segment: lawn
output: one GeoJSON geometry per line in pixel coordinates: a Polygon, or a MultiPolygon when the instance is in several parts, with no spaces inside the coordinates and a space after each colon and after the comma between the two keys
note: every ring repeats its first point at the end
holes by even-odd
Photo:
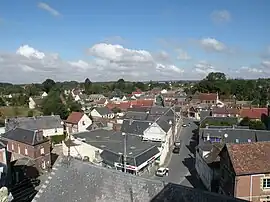
{"type": "Polygon", "coordinates": [[[41,112],[37,110],[32,110],[26,107],[12,107],[8,106],[10,107],[0,107],[0,122],[3,122],[5,118],[12,117],[14,117],[19,116],[17,117],[24,116],[28,116],[28,112],[31,111],[33,111],[33,114],[34,116],[41,115],[41,112]]]}

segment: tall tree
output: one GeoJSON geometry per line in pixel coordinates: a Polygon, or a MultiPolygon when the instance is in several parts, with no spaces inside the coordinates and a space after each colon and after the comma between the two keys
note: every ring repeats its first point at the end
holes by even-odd
{"type": "Polygon", "coordinates": [[[89,78],[86,78],[84,84],[85,93],[88,94],[92,94],[92,83],[89,78]]]}
{"type": "Polygon", "coordinates": [[[47,93],[51,92],[50,91],[55,85],[56,84],[54,80],[50,79],[46,79],[42,84],[43,86],[43,90],[47,93]]]}

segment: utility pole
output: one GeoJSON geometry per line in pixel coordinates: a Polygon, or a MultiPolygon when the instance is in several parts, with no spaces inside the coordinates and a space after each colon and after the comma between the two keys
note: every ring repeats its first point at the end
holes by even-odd
{"type": "Polygon", "coordinates": [[[124,172],[126,173],[126,168],[127,154],[126,155],[127,151],[126,152],[127,148],[127,135],[125,132],[124,137],[124,166],[123,164],[124,168],[124,172]]]}

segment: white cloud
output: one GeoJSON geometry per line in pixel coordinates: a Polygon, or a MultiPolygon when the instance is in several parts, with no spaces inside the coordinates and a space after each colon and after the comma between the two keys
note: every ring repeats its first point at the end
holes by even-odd
{"type": "Polygon", "coordinates": [[[213,38],[205,38],[200,40],[200,44],[202,47],[203,48],[208,51],[215,52],[222,52],[227,50],[227,49],[224,43],[221,42],[213,38]]]}
{"type": "Polygon", "coordinates": [[[59,16],[62,15],[58,12],[60,11],[58,11],[47,4],[42,2],[40,2],[39,4],[38,2],[38,6],[41,10],[42,9],[50,13],[51,15],[55,16],[59,16]]]}
{"type": "Polygon", "coordinates": [[[190,60],[191,59],[191,55],[190,57],[189,54],[185,51],[182,49],[178,49],[176,50],[177,54],[177,59],[180,60],[190,60]]]}
{"type": "Polygon", "coordinates": [[[216,10],[212,12],[211,15],[212,20],[217,23],[225,23],[231,21],[231,15],[229,11],[225,10],[216,10]]]}
{"type": "Polygon", "coordinates": [[[51,78],[58,81],[69,80],[83,80],[87,77],[94,81],[103,81],[116,80],[122,77],[126,80],[156,80],[179,79],[183,77],[184,70],[171,63],[165,64],[156,60],[151,53],[145,50],[139,50],[124,48],[124,46],[101,43],[94,45],[88,49],[89,56],[89,60],[65,61],[57,53],[49,53],[38,50],[28,45],[24,45],[20,47],[13,53],[0,53],[0,80],[2,81],[18,83],[41,82],[47,78],[51,78]]]}
{"type": "Polygon", "coordinates": [[[270,61],[266,60],[264,61],[262,61],[261,65],[266,68],[269,68],[270,70],[270,61]]]}
{"type": "Polygon", "coordinates": [[[207,76],[209,73],[213,72],[217,72],[218,70],[211,64],[206,61],[201,61],[196,64],[194,66],[195,70],[194,68],[193,72],[198,74],[202,76],[203,77],[207,76]]]}

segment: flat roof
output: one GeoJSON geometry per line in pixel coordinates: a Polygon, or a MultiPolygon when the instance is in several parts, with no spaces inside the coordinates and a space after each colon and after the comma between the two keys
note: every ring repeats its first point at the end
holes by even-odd
{"type": "MultiPolygon", "coordinates": [[[[76,138],[84,139],[86,143],[87,143],[102,150],[107,150],[117,154],[122,153],[123,155],[124,151],[124,137],[121,132],[117,132],[112,130],[98,129],[96,130],[90,131],[73,134],[73,137],[76,138]]],[[[161,143],[157,142],[143,141],[141,137],[134,135],[127,135],[127,145],[126,149],[127,153],[127,156],[131,157],[135,157],[145,152],[151,148],[156,147],[160,147],[161,143]]]]}

